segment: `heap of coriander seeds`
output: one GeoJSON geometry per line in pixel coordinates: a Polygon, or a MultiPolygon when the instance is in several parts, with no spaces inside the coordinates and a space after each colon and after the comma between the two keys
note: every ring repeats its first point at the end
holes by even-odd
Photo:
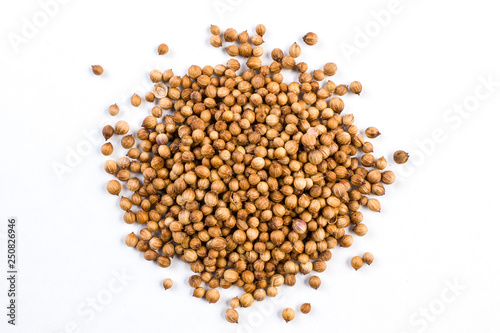
{"type": "MultiPolygon", "coordinates": [[[[123,219],[128,224],[140,224],[140,231],[126,236],[125,243],[143,253],[145,259],[167,268],[175,256],[189,265],[194,274],[188,281],[194,296],[215,304],[220,298],[218,287],[226,289],[234,285],[242,289],[241,296],[231,300],[225,319],[233,323],[238,323],[238,307],[249,307],[256,301],[276,296],[281,285],[295,285],[295,275],[324,271],[335,247],[351,247],[354,236],[364,236],[368,231],[360,208],[364,206],[374,212],[381,212],[380,202],[375,198],[385,194],[385,186],[395,182],[395,173],[385,170],[388,161],[383,157],[374,157],[372,144],[358,131],[352,114],[343,114],[344,102],[340,95],[362,93],[361,83],[337,84],[325,78],[334,76],[338,67],[330,61],[320,69],[309,70],[307,63],[300,60],[301,47],[311,47],[318,42],[318,36],[310,31],[286,51],[276,48],[271,51],[272,63],[263,65],[265,27],[258,24],[255,34],[211,26],[210,45],[223,48],[231,58],[224,64],[190,67],[186,73],[176,75],[172,70],[151,70],[152,91],[142,96],[134,94],[130,101],[135,108],[146,103],[151,113],[143,119],[141,130],[129,133],[129,124],[123,120],[102,129],[105,142],[101,150],[104,155],[112,155],[114,148],[110,140],[117,140],[126,153],[116,161],[106,160],[104,170],[115,177],[106,186],[110,194],[121,196],[119,203],[124,212],[123,219]],[[298,81],[285,83],[281,71],[298,71],[298,81]],[[122,184],[131,192],[124,196],[122,184]]],[[[294,310],[288,308],[282,313],[286,321],[293,320],[294,310]]],[[[314,275],[308,282],[316,290],[322,281],[314,275]]],[[[381,134],[371,126],[365,133],[371,139],[381,134]]],[[[117,116],[120,108],[115,104],[109,107],[110,115],[117,116]]],[[[169,46],[161,44],[158,53],[165,55],[169,46]]],[[[172,280],[165,279],[164,289],[172,287],[172,280]]],[[[357,269],[363,262],[358,256],[355,263],[357,269]]]]}

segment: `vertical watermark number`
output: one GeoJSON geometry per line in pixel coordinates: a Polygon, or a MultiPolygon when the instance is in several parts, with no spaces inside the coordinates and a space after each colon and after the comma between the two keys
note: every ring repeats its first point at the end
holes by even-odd
{"type": "Polygon", "coordinates": [[[7,311],[7,322],[12,325],[16,325],[17,313],[17,292],[18,294],[17,285],[18,273],[17,269],[18,261],[16,249],[17,243],[17,235],[16,230],[17,218],[9,218],[7,225],[7,279],[8,283],[7,294],[8,298],[7,311]]]}

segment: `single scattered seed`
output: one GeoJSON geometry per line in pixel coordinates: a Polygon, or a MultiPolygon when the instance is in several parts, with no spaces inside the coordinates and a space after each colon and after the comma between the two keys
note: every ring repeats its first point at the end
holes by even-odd
{"type": "Polygon", "coordinates": [[[309,280],[309,284],[312,288],[317,289],[320,287],[321,283],[321,279],[317,276],[311,276],[309,280]]]}
{"type": "Polygon", "coordinates": [[[96,76],[102,75],[104,71],[102,66],[98,65],[91,65],[93,74],[98,75],[96,76]]]}
{"type": "Polygon", "coordinates": [[[109,193],[113,195],[118,195],[121,191],[121,184],[116,180],[111,180],[109,181],[108,182],[106,188],[109,193]]]}
{"type": "Polygon", "coordinates": [[[158,54],[160,55],[164,55],[168,53],[169,49],[169,47],[165,44],[163,43],[158,46],[158,54]]]}
{"type": "Polygon", "coordinates": [[[316,33],[310,32],[303,36],[303,40],[306,44],[311,46],[316,44],[318,40],[318,37],[316,33]]]}
{"type": "Polygon", "coordinates": [[[137,94],[134,93],[131,98],[131,104],[135,107],[141,106],[140,105],[142,101],[141,97],[137,94]]]}
{"type": "Polygon", "coordinates": [[[369,138],[373,139],[377,137],[381,134],[377,128],[373,127],[368,127],[365,131],[365,135],[369,138]]]}
{"type": "Polygon", "coordinates": [[[165,278],[163,282],[163,286],[165,290],[169,289],[173,286],[173,282],[172,279],[168,278],[165,278]]]}
{"type": "Polygon", "coordinates": [[[353,81],[350,85],[349,89],[350,89],[351,92],[359,95],[360,94],[362,90],[362,86],[360,82],[358,81],[353,81]]]}
{"type": "Polygon", "coordinates": [[[295,314],[294,310],[290,308],[287,308],[282,311],[282,316],[284,320],[288,323],[290,321],[294,319],[295,315],[295,314]]]}
{"type": "Polygon", "coordinates": [[[409,157],[409,154],[401,150],[399,150],[395,152],[393,156],[394,161],[399,164],[403,164],[406,163],[409,157]]]}
{"type": "Polygon", "coordinates": [[[226,320],[230,323],[238,323],[239,317],[239,316],[238,312],[234,309],[231,308],[226,310],[225,315],[226,320]]]}
{"type": "Polygon", "coordinates": [[[108,109],[108,113],[112,116],[114,116],[118,115],[119,111],[119,106],[118,108],[117,104],[115,104],[111,105],[108,109]]]}
{"type": "Polygon", "coordinates": [[[303,303],[300,308],[300,311],[305,314],[308,314],[311,310],[311,304],[309,303],[303,303]]]}

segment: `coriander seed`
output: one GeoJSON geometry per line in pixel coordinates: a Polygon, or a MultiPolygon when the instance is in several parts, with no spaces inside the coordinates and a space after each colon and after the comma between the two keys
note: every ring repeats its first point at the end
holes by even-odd
{"type": "Polygon", "coordinates": [[[323,72],[324,72],[326,76],[331,76],[335,75],[336,71],[337,71],[337,67],[335,63],[329,62],[330,63],[326,63],[323,68],[323,72]]]}
{"type": "Polygon", "coordinates": [[[389,170],[382,173],[382,182],[385,184],[392,184],[395,182],[396,178],[395,173],[389,170]]]}
{"type": "Polygon", "coordinates": [[[266,27],[262,24],[258,24],[256,27],[256,33],[261,36],[263,36],[264,35],[266,31],[266,27]]]}
{"type": "Polygon", "coordinates": [[[402,164],[406,163],[409,157],[409,154],[401,150],[399,150],[395,152],[393,156],[394,161],[398,164],[402,164]]]}
{"type": "Polygon", "coordinates": [[[242,44],[247,43],[249,40],[249,35],[247,31],[246,30],[242,32],[238,35],[238,41],[242,44]]]}
{"type": "Polygon", "coordinates": [[[133,135],[126,135],[128,136],[124,136],[121,140],[121,144],[123,148],[128,149],[129,149],[133,147],[135,143],[135,139],[134,139],[133,135]]]}
{"type": "Polygon", "coordinates": [[[282,316],[284,320],[288,323],[290,321],[294,319],[295,315],[294,310],[290,308],[287,308],[282,311],[282,316]]]}
{"type": "Polygon", "coordinates": [[[209,39],[210,44],[214,47],[221,47],[222,45],[222,40],[220,36],[216,35],[212,35],[209,39]]]}
{"type": "Polygon", "coordinates": [[[272,50],[271,55],[272,59],[277,62],[281,62],[281,59],[282,61],[284,55],[282,50],[278,48],[276,48],[272,50]]]}
{"type": "Polygon", "coordinates": [[[303,36],[303,40],[306,44],[311,46],[316,44],[318,40],[318,37],[316,33],[310,32],[303,36]]]}
{"type": "Polygon", "coordinates": [[[381,210],[380,202],[376,199],[373,198],[368,200],[368,208],[372,211],[376,212],[380,212],[381,210]]]}
{"type": "Polygon", "coordinates": [[[228,28],[224,33],[224,40],[227,42],[233,42],[238,38],[238,34],[236,30],[232,28],[228,28]]]}
{"type": "Polygon", "coordinates": [[[97,75],[98,76],[102,75],[103,73],[103,67],[99,65],[91,65],[93,74],[97,75]]]}
{"type": "Polygon", "coordinates": [[[231,308],[226,310],[225,315],[226,320],[230,323],[238,323],[239,317],[239,316],[238,312],[234,309],[231,308]]]}
{"type": "Polygon", "coordinates": [[[379,157],[381,158],[377,159],[376,164],[376,168],[380,170],[382,170],[386,168],[387,164],[387,162],[385,158],[383,157],[379,157]]]}
{"type": "Polygon", "coordinates": [[[300,308],[300,311],[305,314],[308,314],[311,310],[311,304],[309,303],[303,303],[300,308]]]}
{"type": "Polygon", "coordinates": [[[249,293],[244,293],[240,298],[240,305],[243,307],[249,307],[254,303],[254,299],[253,295],[249,293]]]}
{"type": "Polygon", "coordinates": [[[116,162],[112,160],[107,160],[104,164],[104,170],[108,173],[114,175],[116,172],[118,167],[116,162]]]}
{"type": "Polygon", "coordinates": [[[373,139],[377,137],[381,134],[378,130],[377,128],[373,127],[368,127],[365,131],[366,136],[369,138],[373,139]]]}
{"type": "Polygon", "coordinates": [[[195,289],[194,289],[193,293],[193,297],[199,298],[203,298],[204,297],[206,292],[204,288],[203,287],[199,287],[195,289]]]}
{"type": "Polygon", "coordinates": [[[225,48],[227,54],[230,56],[234,57],[239,55],[239,50],[238,46],[234,45],[229,45],[229,46],[225,48]]]}
{"type": "Polygon", "coordinates": [[[115,125],[115,130],[118,135],[123,135],[129,132],[129,126],[127,122],[122,120],[120,121],[118,121],[115,125]]]}
{"type": "Polygon", "coordinates": [[[350,89],[351,92],[359,95],[360,94],[362,90],[362,86],[360,82],[358,81],[353,81],[350,85],[349,89],[350,89]]]}
{"type": "Polygon", "coordinates": [[[109,181],[108,182],[106,188],[109,193],[113,195],[118,195],[121,191],[121,184],[116,180],[111,180],[109,181]]]}
{"type": "Polygon", "coordinates": [[[263,37],[259,35],[255,35],[250,38],[250,41],[253,45],[258,46],[262,45],[264,42],[263,37]]]}
{"type": "Polygon", "coordinates": [[[140,105],[142,101],[141,97],[138,95],[134,93],[132,96],[130,101],[133,106],[136,107],[140,106],[140,105]]]}
{"type": "Polygon", "coordinates": [[[118,108],[117,104],[115,104],[111,105],[108,109],[108,113],[112,116],[116,116],[119,112],[119,106],[118,108]]]}
{"type": "Polygon", "coordinates": [[[317,289],[320,287],[321,283],[321,279],[317,276],[312,276],[309,280],[309,284],[312,288],[317,289]]]}
{"type": "Polygon", "coordinates": [[[220,32],[220,28],[216,25],[211,25],[210,28],[210,32],[214,35],[219,35],[221,31],[220,32]]]}
{"type": "Polygon", "coordinates": [[[364,236],[368,232],[368,228],[364,224],[360,223],[353,228],[354,233],[358,236],[364,236]]]}
{"type": "Polygon", "coordinates": [[[113,152],[113,147],[111,143],[109,141],[101,146],[101,152],[104,156],[108,156],[112,154],[113,152]]]}
{"type": "Polygon", "coordinates": [[[335,94],[342,96],[346,94],[348,90],[348,89],[347,85],[341,84],[342,85],[338,85],[335,90],[335,94]]]}
{"type": "Polygon", "coordinates": [[[165,290],[170,289],[173,285],[173,281],[169,278],[165,278],[163,282],[163,286],[165,290]]]}
{"type": "Polygon", "coordinates": [[[281,61],[283,68],[288,69],[292,69],[295,65],[295,59],[291,56],[284,56],[281,61]]]}
{"type": "Polygon", "coordinates": [[[363,262],[369,265],[373,262],[374,258],[373,254],[369,252],[367,252],[363,254],[362,258],[363,262]]]}
{"type": "Polygon", "coordinates": [[[132,232],[126,236],[125,241],[126,245],[130,247],[135,247],[137,244],[139,240],[137,236],[132,232]]]}
{"type": "Polygon", "coordinates": [[[219,300],[220,296],[220,295],[217,289],[210,289],[206,291],[205,297],[209,303],[215,303],[219,300]]]}
{"type": "Polygon", "coordinates": [[[112,126],[108,125],[107,124],[104,128],[103,126],[102,134],[106,141],[113,136],[114,132],[114,130],[112,126]]]}
{"type": "Polygon", "coordinates": [[[230,307],[233,308],[238,308],[240,306],[240,302],[238,297],[235,297],[231,299],[230,303],[230,307]]]}
{"type": "Polygon", "coordinates": [[[294,43],[289,49],[289,55],[294,58],[295,58],[299,57],[301,53],[301,49],[299,45],[296,43],[294,43]]]}
{"type": "Polygon", "coordinates": [[[169,49],[169,47],[165,44],[163,43],[158,46],[158,54],[160,55],[164,55],[168,53],[169,49]]]}
{"type": "Polygon", "coordinates": [[[362,257],[356,256],[351,259],[351,266],[357,271],[358,269],[362,267],[363,263],[362,257]]]}

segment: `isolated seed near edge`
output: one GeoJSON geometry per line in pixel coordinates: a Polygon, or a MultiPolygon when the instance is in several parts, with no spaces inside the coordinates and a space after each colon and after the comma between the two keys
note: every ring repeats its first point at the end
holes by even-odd
{"type": "Polygon", "coordinates": [[[393,156],[394,161],[399,164],[403,164],[406,163],[409,158],[409,154],[401,150],[399,150],[395,152],[393,156]]]}
{"type": "Polygon", "coordinates": [[[102,66],[98,65],[92,65],[91,68],[92,68],[92,72],[96,75],[99,76],[103,74],[103,70],[104,71],[102,66]]]}

